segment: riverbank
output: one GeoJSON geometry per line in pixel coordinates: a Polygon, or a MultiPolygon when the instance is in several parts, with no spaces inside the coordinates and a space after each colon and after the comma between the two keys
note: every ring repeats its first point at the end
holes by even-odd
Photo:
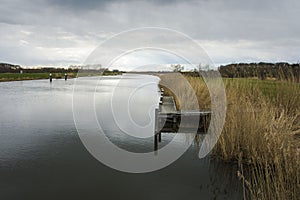
{"type": "MultiPolygon", "coordinates": [[[[282,81],[257,80],[242,78],[236,79],[223,79],[227,97],[227,107],[226,120],[220,137],[212,152],[212,156],[224,162],[235,163],[238,168],[237,175],[241,182],[244,188],[244,198],[257,199],[297,199],[300,195],[300,106],[300,85],[294,82],[282,81]]],[[[196,77],[184,76],[195,91],[198,101],[200,109],[210,108],[210,99],[209,92],[202,78],[196,77]]],[[[178,88],[183,87],[176,77],[171,75],[160,76],[162,82],[167,81],[178,88]]],[[[189,95],[182,94],[185,98],[185,102],[189,102],[189,95]]],[[[180,103],[176,97],[179,107],[180,103]]]]}
{"type": "MultiPolygon", "coordinates": [[[[18,81],[33,80],[45,79],[49,79],[49,74],[51,73],[22,73],[24,74],[16,73],[0,73],[0,82],[18,81]]],[[[71,78],[81,77],[90,76],[99,76],[103,75],[107,76],[114,75],[118,75],[122,74],[120,72],[116,72],[106,71],[102,73],[94,73],[84,72],[84,71],[79,73],[71,72],[72,73],[68,72],[67,75],[68,75],[68,79],[71,78]]],[[[63,79],[65,73],[52,73],[53,80],[54,79],[63,79]]]]}

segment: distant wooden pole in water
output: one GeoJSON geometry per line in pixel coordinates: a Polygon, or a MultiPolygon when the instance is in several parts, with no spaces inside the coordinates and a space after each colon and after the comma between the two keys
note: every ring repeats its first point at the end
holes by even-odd
{"type": "Polygon", "coordinates": [[[49,78],[51,84],[52,81],[52,74],[50,72],[49,78]]]}
{"type": "Polygon", "coordinates": [[[66,82],[67,79],[67,74],[66,72],[64,76],[66,82]]]}

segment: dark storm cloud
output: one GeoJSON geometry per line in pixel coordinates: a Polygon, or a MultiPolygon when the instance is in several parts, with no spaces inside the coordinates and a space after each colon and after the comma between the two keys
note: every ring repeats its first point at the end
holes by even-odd
{"type": "Polygon", "coordinates": [[[0,6],[0,31],[2,38],[0,42],[1,54],[0,61],[15,62],[26,65],[66,64],[74,62],[81,62],[98,44],[116,33],[133,28],[148,26],[164,27],[180,31],[190,36],[202,45],[216,63],[223,63],[235,61],[276,61],[280,58],[284,61],[296,62],[300,59],[295,52],[300,51],[300,27],[298,21],[300,14],[300,2],[296,0],[278,1],[280,0],[264,1],[255,0],[251,1],[227,0],[202,0],[198,1],[160,0],[142,1],[132,0],[128,1],[114,0],[104,0],[100,1],[92,0],[83,1],[77,0],[33,0],[29,1],[13,0],[3,0],[0,6]],[[25,55],[17,59],[15,55],[25,55]],[[24,52],[31,49],[32,53],[24,52]]]}

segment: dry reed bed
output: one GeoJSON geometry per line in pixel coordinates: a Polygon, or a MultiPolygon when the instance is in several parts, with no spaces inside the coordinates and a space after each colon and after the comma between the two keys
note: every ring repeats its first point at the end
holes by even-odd
{"type": "MultiPolygon", "coordinates": [[[[239,170],[237,174],[245,188],[244,197],[252,199],[299,199],[300,195],[300,106],[300,85],[292,82],[264,81],[248,79],[225,79],[224,82],[227,99],[227,108],[226,121],[219,139],[213,150],[212,155],[226,162],[234,162],[238,164],[239,170]]],[[[208,109],[210,105],[210,96],[204,81],[198,77],[185,77],[195,91],[198,101],[200,109],[208,109]]],[[[180,81],[173,75],[160,76],[162,85],[166,82],[182,91],[181,97],[175,97],[177,104],[180,104],[180,100],[189,101],[189,94],[184,93],[186,86],[182,86],[180,81]]],[[[166,88],[167,93],[174,94],[169,90],[166,88]]]]}

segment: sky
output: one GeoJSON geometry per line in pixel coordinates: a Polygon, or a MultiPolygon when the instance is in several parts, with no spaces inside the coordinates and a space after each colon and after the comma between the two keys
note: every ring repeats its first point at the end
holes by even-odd
{"type": "MultiPolygon", "coordinates": [[[[25,67],[36,66],[63,66],[83,64],[92,52],[104,42],[116,34],[133,29],[145,27],[161,27],[179,32],[189,37],[204,50],[215,65],[242,62],[289,62],[293,63],[300,62],[300,26],[299,22],[300,16],[300,0],[253,0],[249,1],[235,0],[200,0],[196,1],[188,0],[184,1],[174,0],[127,1],[113,0],[87,0],[83,1],[79,0],[1,0],[0,9],[0,62],[6,62],[20,65],[25,67]]],[[[130,66],[142,60],[152,60],[150,64],[155,63],[175,63],[180,61],[176,58],[172,61],[172,56],[156,53],[149,56],[149,52],[128,55],[120,65],[130,66]]],[[[181,41],[162,40],[161,42],[176,44],[174,48],[180,48],[181,41]]],[[[152,40],[151,36],[145,34],[144,38],[152,40]]]]}

